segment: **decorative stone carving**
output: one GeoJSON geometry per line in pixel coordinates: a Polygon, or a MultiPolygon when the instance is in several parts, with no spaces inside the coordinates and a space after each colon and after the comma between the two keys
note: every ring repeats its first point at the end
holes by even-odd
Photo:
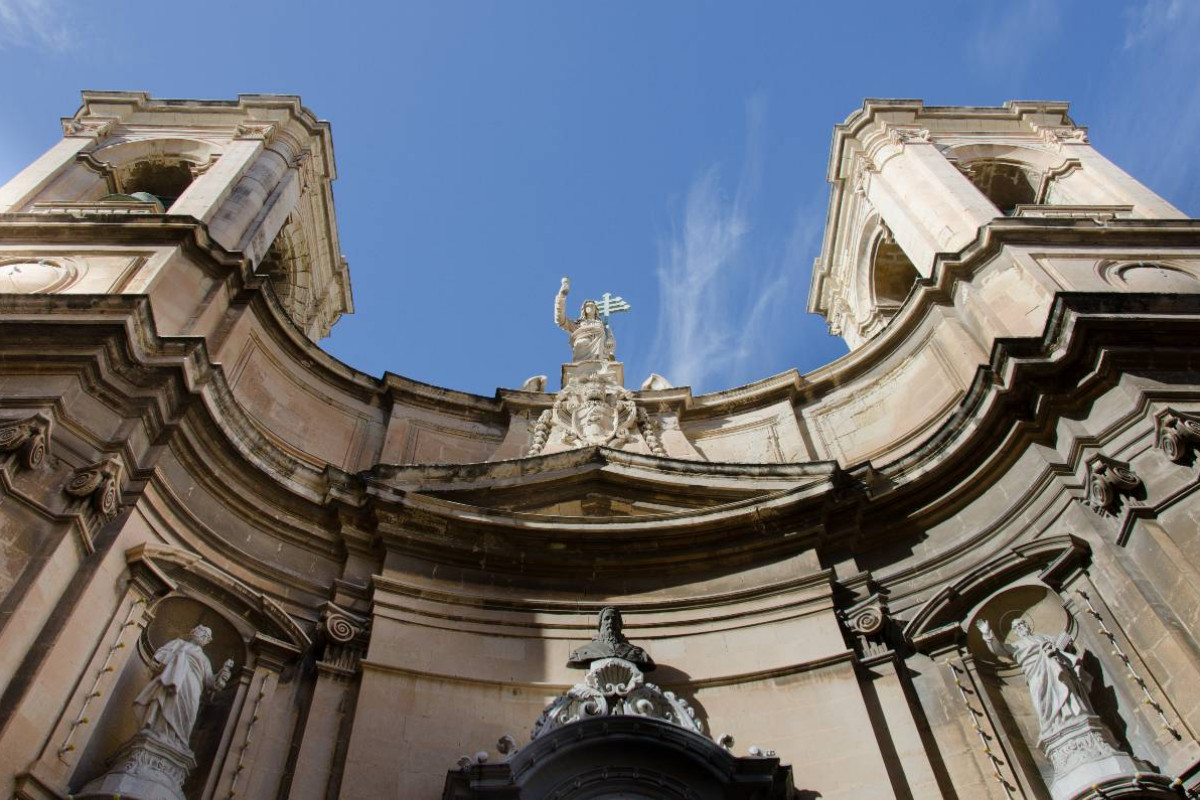
{"type": "Polygon", "coordinates": [[[920,143],[927,143],[931,142],[931,130],[912,127],[898,127],[892,126],[888,128],[889,140],[893,146],[902,146],[906,144],[915,142],[920,143]]]}
{"type": "Polygon", "coordinates": [[[1099,513],[1112,513],[1116,509],[1120,495],[1130,495],[1141,486],[1141,479],[1126,465],[1104,456],[1097,456],[1088,464],[1086,503],[1099,513]]]}
{"type": "Polygon", "coordinates": [[[673,385],[663,376],[657,373],[651,373],[643,382],[640,387],[642,391],[661,391],[673,388],[673,385]]]}
{"type": "Polygon", "coordinates": [[[155,652],[152,668],[157,673],[133,703],[141,711],[141,727],[138,733],[121,747],[106,774],[85,786],[78,798],[122,797],[131,800],[183,800],[183,783],[196,763],[189,742],[204,695],[223,689],[232,674],[233,662],[228,659],[216,675],[203,648],[212,640],[212,632],[207,626],[196,626],[186,639],[172,639],[155,652]]]}
{"type": "Polygon", "coordinates": [[[1057,147],[1063,144],[1087,144],[1089,141],[1086,128],[1082,128],[1066,126],[1058,127],[1044,127],[1040,129],[1041,138],[1046,144],[1057,147]]]}
{"type": "Polygon", "coordinates": [[[647,446],[654,455],[666,457],[667,453],[661,442],[659,425],[651,418],[644,408],[637,408],[638,425],[647,446]]]}
{"type": "Polygon", "coordinates": [[[566,387],[558,393],[553,408],[542,413],[535,424],[527,455],[537,455],[543,450],[552,433],[557,431],[562,444],[569,448],[601,445],[618,447],[628,441],[636,429],[637,411],[632,394],[617,383],[614,377],[606,372],[599,372],[582,378],[572,378],[566,387]]]}
{"type": "Polygon", "coordinates": [[[62,126],[64,137],[79,137],[101,139],[111,134],[117,122],[116,118],[86,118],[82,119],[62,118],[62,126]]]}
{"type": "Polygon", "coordinates": [[[69,495],[80,498],[90,498],[94,510],[102,517],[106,519],[113,517],[117,512],[120,502],[120,484],[123,471],[119,461],[115,456],[105,460],[76,470],[74,474],[64,487],[64,491],[69,495]]]}
{"type": "Polygon", "coordinates": [[[21,259],[8,261],[0,265],[0,292],[19,294],[54,293],[69,287],[78,280],[80,272],[76,265],[68,259],[55,259],[41,258],[36,260],[21,259]]]}
{"type": "Polygon", "coordinates": [[[702,724],[695,718],[695,713],[688,703],[671,692],[662,690],[656,685],[645,682],[644,674],[633,662],[620,658],[601,658],[592,662],[583,682],[576,685],[548,705],[534,725],[531,738],[535,740],[553,730],[586,718],[613,715],[634,715],[662,720],[699,734],[703,734],[702,724]]]}
{"type": "Polygon", "coordinates": [[[587,669],[596,660],[615,658],[624,660],[636,665],[646,672],[654,670],[656,665],[646,651],[630,642],[623,634],[623,620],[620,610],[614,607],[606,607],[600,610],[597,633],[590,642],[574,650],[568,658],[567,667],[575,669],[587,669]]]}
{"type": "Polygon", "coordinates": [[[520,390],[527,392],[545,392],[547,386],[548,376],[544,375],[536,375],[527,379],[522,385],[520,390]]]}
{"type": "Polygon", "coordinates": [[[37,469],[42,466],[49,451],[52,421],[48,416],[38,414],[28,418],[0,423],[0,452],[17,453],[20,464],[29,469],[37,469]]]}
{"type": "Polygon", "coordinates": [[[1184,463],[1190,454],[1200,442],[1200,417],[1168,409],[1156,420],[1156,445],[1173,463],[1184,463]]]}
{"type": "Polygon", "coordinates": [[[268,122],[252,121],[247,121],[238,124],[235,130],[234,139],[261,139],[268,143],[273,137],[276,131],[276,125],[268,122]]]}
{"type": "Polygon", "coordinates": [[[860,657],[867,658],[888,652],[891,648],[888,611],[886,599],[882,593],[876,592],[851,606],[837,613],[848,631],[854,638],[855,647],[860,657]]]}
{"type": "Polygon", "coordinates": [[[855,163],[852,180],[852,189],[855,194],[865,195],[867,191],[870,176],[878,171],[872,160],[864,153],[859,153],[857,160],[855,163]]]}
{"type": "Polygon", "coordinates": [[[986,620],[975,623],[988,647],[998,658],[1016,661],[1024,674],[1034,710],[1039,722],[1038,745],[1052,764],[1054,775],[1051,792],[1055,800],[1065,800],[1076,797],[1082,789],[1113,777],[1147,771],[1146,766],[1121,750],[1114,737],[1095,712],[1088,696],[1093,679],[1083,668],[1081,656],[1073,651],[1071,640],[1065,633],[1055,637],[1034,632],[1028,620],[1019,617],[1011,625],[1016,638],[1009,644],[998,641],[986,620]]]}
{"type": "Polygon", "coordinates": [[[331,602],[326,604],[321,614],[318,634],[324,650],[318,666],[349,676],[357,672],[360,659],[366,648],[369,637],[370,620],[346,610],[331,602]]]}

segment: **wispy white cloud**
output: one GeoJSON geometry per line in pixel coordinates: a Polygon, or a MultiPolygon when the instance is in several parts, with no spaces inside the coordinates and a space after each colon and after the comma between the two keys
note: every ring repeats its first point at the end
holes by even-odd
{"type": "Polygon", "coordinates": [[[1200,36],[1200,4],[1191,0],[1145,0],[1126,9],[1123,47],[1116,60],[1113,80],[1106,85],[1108,111],[1102,125],[1113,141],[1097,141],[1098,146],[1154,189],[1195,210],[1200,204],[1200,192],[1196,187],[1200,165],[1195,159],[1195,142],[1200,139],[1200,51],[1195,44],[1200,36]]]}
{"type": "Polygon", "coordinates": [[[72,46],[75,38],[69,22],[69,15],[58,0],[0,0],[0,49],[29,48],[61,52],[72,46]]]}
{"type": "Polygon", "coordinates": [[[1022,76],[1029,68],[1037,51],[1052,43],[1059,27],[1060,11],[1057,4],[1038,0],[1010,0],[1002,3],[991,4],[982,7],[983,14],[976,24],[976,33],[969,41],[968,51],[980,67],[994,78],[1003,78],[1007,83],[1022,76]]]}
{"type": "Polygon", "coordinates": [[[732,197],[726,193],[719,164],[709,165],[698,173],[684,199],[681,223],[659,241],[658,275],[660,303],[658,333],[651,360],[675,385],[688,385],[699,391],[724,388],[769,374],[775,344],[788,314],[795,313],[796,297],[803,298],[812,248],[819,233],[821,215],[809,206],[803,209],[781,251],[773,255],[765,234],[756,236],[751,212],[761,179],[766,102],[760,94],[747,102],[747,142],[741,171],[732,197]]]}

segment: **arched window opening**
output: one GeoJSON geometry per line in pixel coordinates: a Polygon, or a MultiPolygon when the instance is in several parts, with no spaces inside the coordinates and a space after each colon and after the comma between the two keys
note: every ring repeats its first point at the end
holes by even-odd
{"type": "Polygon", "coordinates": [[[1019,205],[1037,204],[1038,185],[1040,180],[1025,167],[1013,163],[996,161],[972,162],[964,167],[964,172],[976,187],[1006,216],[1012,216],[1019,205]]]}
{"type": "Polygon", "coordinates": [[[876,248],[872,268],[874,296],[876,306],[894,308],[900,306],[919,277],[919,273],[900,247],[893,241],[884,239],[879,242],[876,248]]]}
{"type": "Polygon", "coordinates": [[[159,201],[164,209],[168,209],[183,193],[194,179],[190,163],[184,161],[161,159],[146,159],[133,163],[122,172],[119,178],[120,192],[126,195],[133,195],[143,193],[151,195],[159,201]]]}

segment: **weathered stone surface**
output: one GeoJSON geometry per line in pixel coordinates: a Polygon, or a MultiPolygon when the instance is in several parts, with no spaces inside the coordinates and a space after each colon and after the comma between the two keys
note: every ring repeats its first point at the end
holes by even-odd
{"type": "Polygon", "coordinates": [[[849,356],[806,375],[791,372],[703,396],[656,377],[628,390],[612,337],[596,314],[555,315],[572,339],[560,393],[535,380],[487,398],[345,367],[314,344],[352,303],[327,184],[334,178],[329,128],[291,97],[245,96],[230,102],[155,100],[139,93],[88,93],[57,144],[0,192],[0,777],[19,798],[105,796],[347,798],[470,796],[482,790],[564,797],[602,785],[605,759],[632,793],[648,770],[663,777],[654,793],[708,787],[823,798],[1162,796],[1196,787],[1200,721],[1200,517],[1196,419],[1200,419],[1200,227],[1102,157],[1060,102],[948,108],[874,99],[836,128],[829,177],[835,190],[810,302],[854,348],[849,356]],[[213,663],[235,662],[228,688],[199,707],[189,739],[196,763],[141,736],[133,701],[150,681],[153,652],[200,624],[214,629],[213,663]],[[1071,721],[1044,734],[1025,673],[987,648],[973,622],[984,619],[1002,642],[1019,616],[1094,679],[1071,721]],[[616,714],[575,714],[579,673],[567,665],[622,672],[626,694],[592,686],[616,714]],[[518,747],[518,734],[567,696],[571,720],[518,747]],[[592,638],[606,607],[624,611],[629,634],[592,638]],[[651,662],[659,693],[626,701],[651,662]],[[155,202],[104,198],[154,188],[155,202]],[[156,208],[171,187],[180,191],[164,216],[156,208]]]}

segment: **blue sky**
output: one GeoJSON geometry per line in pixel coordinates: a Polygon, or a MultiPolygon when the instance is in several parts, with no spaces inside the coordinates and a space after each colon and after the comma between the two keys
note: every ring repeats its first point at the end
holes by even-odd
{"type": "Polygon", "coordinates": [[[825,173],[832,127],[869,97],[919,97],[932,104],[997,104],[1009,99],[1063,99],[1103,153],[1194,217],[1200,210],[1200,49],[1200,1],[1170,0],[1152,2],[788,3],[630,2],[158,3],[0,0],[0,181],[6,180],[60,137],[58,118],[74,112],[82,88],[144,90],[161,97],[229,98],[248,92],[295,93],[333,126],[339,173],[335,191],[343,249],[350,261],[357,313],[342,319],[323,346],[355,368],[378,376],[386,371],[485,395],[541,372],[554,377],[568,352],[564,334],[552,325],[552,300],[562,274],[572,276],[571,306],[607,291],[625,296],[635,308],[615,321],[619,353],[634,388],[652,371],[701,391],[718,390],[793,368],[809,372],[846,352],[805,309],[811,263],[818,252],[828,196],[825,173]]]}

